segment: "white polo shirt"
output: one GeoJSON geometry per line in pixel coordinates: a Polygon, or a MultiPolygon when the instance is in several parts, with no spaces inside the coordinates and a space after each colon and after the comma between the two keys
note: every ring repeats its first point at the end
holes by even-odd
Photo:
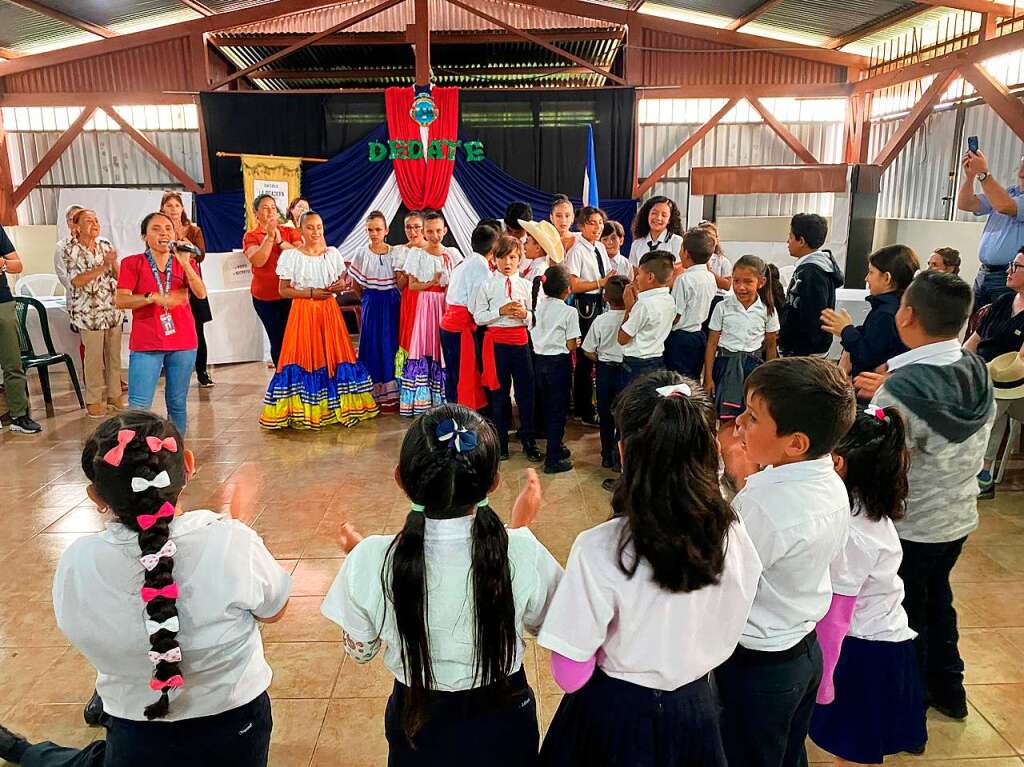
{"type": "MultiPolygon", "coordinates": [[[[255,531],[240,522],[207,510],[196,510],[178,516],[170,523],[170,538],[177,545],[172,576],[181,593],[175,603],[181,628],[176,638],[182,648],[184,687],[170,693],[169,721],[213,716],[249,703],[268,689],[272,674],[266,660],[256,617],[269,618],[280,612],[288,601],[292,584],[289,574],[276,562],[255,531]]],[[[143,710],[160,696],[148,687],[153,671],[144,603],[140,595],[144,573],[137,533],[118,523],[108,523],[105,531],[76,539],[62,555],[54,577],[52,594],[57,624],[73,645],[91,662],[97,673],[96,688],[109,715],[127,720],[146,721],[143,710]]]]}
{"type": "Polygon", "coordinates": [[[537,306],[534,311],[536,322],[529,330],[535,354],[549,356],[569,353],[567,346],[569,340],[579,340],[581,336],[578,312],[563,301],[556,299],[539,297],[537,306]]]}
{"type": "MultiPolygon", "coordinates": [[[[732,265],[729,259],[725,255],[713,253],[710,258],[708,264],[712,273],[721,277],[732,277],[732,265]]],[[[727,289],[717,288],[717,295],[724,296],[728,295],[731,291],[727,289]]]]}
{"type": "Polygon", "coordinates": [[[520,273],[523,278],[532,283],[534,278],[543,275],[549,266],[549,262],[547,256],[543,256],[533,259],[522,258],[520,266],[520,273]]]}
{"type": "Polygon", "coordinates": [[[834,469],[830,454],[821,458],[765,469],[749,477],[746,486],[733,499],[733,506],[743,520],[760,558],[763,568],[754,602],[740,644],[749,649],[765,651],[782,651],[793,646],[811,631],[829,609],[833,592],[829,567],[845,547],[850,516],[850,508],[846,488],[834,469]]]}
{"type": "Polygon", "coordinates": [[[583,342],[582,347],[585,352],[596,353],[599,361],[610,363],[621,363],[623,358],[623,350],[616,337],[624,315],[624,309],[611,309],[595,318],[583,342]]]}
{"type": "MultiPolygon", "coordinates": [[[[758,555],[742,523],[738,522],[730,528],[726,542],[726,559],[719,583],[686,593],[671,593],[653,582],[653,572],[646,560],[641,560],[633,577],[628,577],[619,566],[619,539],[625,519],[619,517],[580,533],[571,549],[564,578],[558,588],[538,638],[538,644],[577,662],[588,660],[597,653],[597,663],[606,675],[652,689],[673,690],[706,675],[730,657],[739,640],[756,592],[761,568],[758,555]]],[[[628,548],[625,561],[630,562],[634,549],[628,548]]]]}
{"type": "Polygon", "coordinates": [[[902,548],[896,528],[890,518],[872,522],[862,511],[850,518],[848,540],[840,554],[831,564],[830,569],[833,593],[856,598],[848,635],[874,641],[901,642],[915,637],[916,633],[909,627],[907,614],[903,608],[904,587],[898,572],[902,559],[902,548]]]}
{"type": "Polygon", "coordinates": [[[675,281],[671,292],[679,319],[673,329],[691,332],[699,331],[709,314],[712,301],[717,291],[717,284],[713,275],[707,268],[707,264],[698,264],[686,268],[675,281]]]}
{"type": "Polygon", "coordinates": [[[679,263],[681,258],[682,238],[679,234],[672,234],[666,229],[656,238],[648,237],[634,239],[631,244],[629,259],[634,268],[638,267],[643,256],[654,251],[664,251],[673,255],[674,263],[679,263]]]}
{"type": "Polygon", "coordinates": [[[494,272],[490,277],[477,291],[471,302],[470,307],[475,322],[479,325],[487,325],[493,327],[521,327],[530,325],[530,308],[532,301],[532,285],[517,275],[507,277],[499,272],[494,272]],[[518,302],[528,313],[526,320],[500,315],[500,309],[509,302],[518,302]]]}
{"type": "Polygon", "coordinates": [[[664,352],[664,342],[671,330],[675,319],[676,307],[668,287],[657,287],[640,292],[637,300],[620,329],[632,337],[631,341],[622,347],[624,357],[630,357],[648,359],[662,356],[664,352]]]}
{"type": "MultiPolygon", "coordinates": [[[[429,646],[435,689],[441,691],[469,690],[480,685],[476,678],[474,597],[472,589],[472,530],[474,516],[449,519],[425,519],[424,554],[428,598],[426,622],[429,629],[429,646]]],[[[381,638],[384,664],[397,680],[408,686],[401,657],[401,639],[397,628],[394,608],[382,591],[381,574],[394,535],[374,535],[362,540],[347,557],[322,603],[321,614],[340,626],[356,642],[370,642],[381,638]]],[[[527,528],[508,529],[508,556],[511,575],[517,637],[511,673],[518,671],[522,665],[525,630],[535,635],[540,628],[562,575],[562,567],[527,528]]]]}
{"type": "MultiPolygon", "coordinates": [[[[583,281],[593,282],[608,276],[614,267],[603,243],[599,240],[594,243],[589,242],[580,236],[566,254],[565,266],[572,275],[583,281]],[[598,265],[598,258],[604,266],[603,274],[598,265]]],[[[601,293],[600,289],[594,289],[586,293],[596,295],[601,293]]]]}
{"type": "Polygon", "coordinates": [[[614,268],[617,275],[625,277],[628,281],[632,281],[634,274],[634,269],[628,258],[620,253],[610,257],[614,268]]]}
{"type": "Polygon", "coordinates": [[[731,291],[722,302],[718,303],[712,313],[708,329],[720,332],[719,346],[729,351],[755,353],[761,350],[767,333],[778,332],[780,325],[777,311],[770,316],[760,298],[756,298],[750,307],[744,307],[731,291]]]}
{"type": "Polygon", "coordinates": [[[452,271],[446,295],[446,304],[468,307],[479,289],[490,277],[492,273],[490,264],[484,256],[473,252],[452,271]]]}

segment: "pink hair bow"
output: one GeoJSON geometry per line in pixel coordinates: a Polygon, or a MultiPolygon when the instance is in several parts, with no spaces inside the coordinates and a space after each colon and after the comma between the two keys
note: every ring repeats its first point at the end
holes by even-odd
{"type": "Polygon", "coordinates": [[[162,588],[141,587],[141,595],[144,602],[148,603],[159,597],[170,599],[177,599],[179,596],[179,588],[176,583],[172,583],[162,588]]]}
{"type": "Polygon", "coordinates": [[[151,452],[156,453],[163,449],[173,453],[177,452],[177,442],[173,436],[162,439],[151,436],[147,436],[145,441],[151,452]]]}
{"type": "Polygon", "coordinates": [[[873,404],[869,404],[864,411],[867,414],[883,422],[887,421],[887,416],[885,413],[883,408],[873,404]]]}
{"type": "Polygon", "coordinates": [[[184,684],[184,680],[182,675],[175,675],[166,680],[150,679],[150,688],[155,691],[162,691],[166,688],[181,688],[184,684]]]}
{"type": "Polygon", "coordinates": [[[123,429],[118,431],[117,436],[117,445],[108,450],[103,457],[104,461],[113,466],[118,467],[123,459],[123,454],[126,447],[137,434],[134,430],[123,429]]]}
{"type": "Polygon", "coordinates": [[[168,502],[164,502],[158,511],[154,514],[141,514],[136,517],[139,527],[143,530],[147,530],[154,526],[159,518],[173,517],[175,513],[175,507],[168,502]]]}
{"type": "Polygon", "coordinates": [[[175,541],[168,539],[158,552],[140,557],[139,561],[147,571],[151,571],[157,567],[161,558],[169,557],[173,557],[177,551],[175,541]]]}
{"type": "Polygon", "coordinates": [[[161,653],[154,651],[149,651],[148,655],[152,663],[156,664],[162,661],[164,662],[175,663],[181,662],[182,658],[182,652],[180,647],[175,647],[165,653],[161,653]]]}

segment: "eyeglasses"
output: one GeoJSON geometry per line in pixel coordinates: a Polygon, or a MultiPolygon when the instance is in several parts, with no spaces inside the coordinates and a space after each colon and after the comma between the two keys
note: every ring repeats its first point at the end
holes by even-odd
{"type": "Polygon", "coordinates": [[[419,230],[423,229],[423,225],[411,225],[407,224],[403,227],[407,230],[419,230]]]}
{"type": "Polygon", "coordinates": [[[1012,274],[1019,270],[1024,270],[1024,264],[1012,262],[1007,267],[1008,274],[1012,274]]]}

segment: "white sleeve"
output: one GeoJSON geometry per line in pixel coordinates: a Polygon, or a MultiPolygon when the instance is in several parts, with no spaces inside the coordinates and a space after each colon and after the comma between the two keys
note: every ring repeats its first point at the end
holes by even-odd
{"type": "MultiPolygon", "coordinates": [[[[721,332],[722,328],[722,322],[724,311],[723,306],[725,301],[720,301],[715,307],[709,321],[709,329],[714,331],[721,332]]],[[[777,318],[776,320],[776,326],[778,323],[777,318]]]]}
{"type": "Polygon", "coordinates": [[[833,593],[853,597],[857,596],[877,564],[878,552],[867,545],[868,541],[853,528],[851,528],[844,547],[830,565],[833,593]]]}
{"type": "Polygon", "coordinates": [[[269,618],[278,614],[287,604],[291,591],[291,577],[275,560],[260,537],[255,532],[248,530],[251,536],[250,561],[252,576],[252,596],[249,607],[252,613],[259,618],[269,618]]]}
{"type": "Polygon", "coordinates": [[[535,568],[536,582],[535,587],[530,595],[524,613],[524,626],[532,634],[536,636],[539,632],[551,605],[558,586],[563,576],[564,572],[561,566],[543,544],[536,540],[531,532],[526,527],[519,534],[526,534],[533,540],[536,554],[535,568]]]}
{"type": "Polygon", "coordinates": [[[369,550],[364,539],[349,553],[321,605],[321,613],[327,618],[341,627],[347,636],[358,642],[371,642],[379,638],[380,628],[373,611],[356,597],[358,584],[362,583],[380,589],[380,573],[373,574],[360,550],[366,554],[369,550]]]}
{"type": "Polygon", "coordinates": [[[294,273],[295,259],[292,248],[282,252],[277,262],[276,273],[279,278],[290,280],[294,279],[294,273]]]}
{"type": "Polygon", "coordinates": [[[752,490],[748,487],[741,491],[733,500],[733,506],[743,523],[762,563],[763,569],[766,570],[786,552],[779,550],[777,533],[766,510],[762,508],[750,494],[752,490]]]}
{"type": "Polygon", "coordinates": [[[601,582],[592,564],[587,561],[577,538],[570,553],[565,573],[557,589],[538,637],[538,644],[573,661],[583,662],[593,657],[606,639],[609,625],[615,617],[614,596],[601,582]]]}
{"type": "Polygon", "coordinates": [[[595,353],[602,342],[602,328],[604,323],[595,321],[591,326],[583,342],[582,347],[583,351],[591,353],[595,353]]]}
{"type": "Polygon", "coordinates": [[[564,263],[564,265],[571,275],[572,275],[580,279],[581,265],[580,249],[574,246],[573,246],[567,254],[564,263]]]}
{"type": "Polygon", "coordinates": [[[580,328],[578,311],[572,310],[567,316],[567,332],[566,336],[567,340],[580,339],[582,335],[580,328]]]}
{"type": "Polygon", "coordinates": [[[765,332],[768,333],[778,332],[780,329],[778,306],[775,311],[767,315],[765,332]]]}
{"type": "Polygon", "coordinates": [[[469,307],[474,319],[475,323],[479,325],[486,325],[496,321],[500,315],[500,307],[490,294],[488,290],[489,282],[483,282],[470,296],[469,307]]]}
{"type": "Polygon", "coordinates": [[[649,322],[648,309],[644,302],[638,300],[630,312],[629,316],[621,326],[621,330],[634,339],[639,332],[649,322]]]}

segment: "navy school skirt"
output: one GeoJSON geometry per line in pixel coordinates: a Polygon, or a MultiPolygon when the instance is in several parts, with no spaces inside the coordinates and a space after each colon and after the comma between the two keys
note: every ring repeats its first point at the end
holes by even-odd
{"type": "Polygon", "coordinates": [[[423,767],[427,766],[468,767],[532,767],[537,764],[539,737],[535,696],[526,679],[525,672],[521,669],[508,677],[506,683],[456,692],[430,692],[429,718],[410,744],[401,723],[403,704],[409,689],[397,681],[388,702],[385,715],[385,731],[389,747],[388,767],[423,767]]]}
{"type": "Polygon", "coordinates": [[[590,765],[633,767],[726,767],[726,761],[719,728],[719,706],[708,675],[672,691],[661,691],[610,677],[597,668],[592,678],[578,692],[564,695],[541,747],[541,765],[579,767],[590,765]]]}
{"type": "Polygon", "coordinates": [[[840,657],[834,673],[835,700],[829,705],[816,705],[812,717],[809,734],[815,744],[832,754],[848,761],[867,764],[883,763],[883,756],[919,748],[927,741],[925,713],[917,660],[912,639],[901,642],[873,641],[847,636],[843,641],[840,657]]]}

